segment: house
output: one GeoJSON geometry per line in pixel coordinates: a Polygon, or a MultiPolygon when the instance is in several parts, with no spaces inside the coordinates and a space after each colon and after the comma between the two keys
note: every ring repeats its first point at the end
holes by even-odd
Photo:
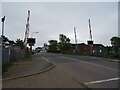
{"type": "Polygon", "coordinates": [[[71,49],[72,47],[73,52],[79,52],[81,54],[86,53],[87,54],[88,52],[88,55],[99,56],[103,56],[104,54],[104,45],[100,44],[93,44],[91,49],[90,46],[91,45],[87,45],[84,43],[78,43],[80,44],[75,45],[77,44],[71,44],[71,49]],[[92,51],[91,52],[91,50],[92,50],[92,51]]]}
{"type": "Polygon", "coordinates": [[[75,51],[75,50],[79,52],[88,52],[88,46],[84,43],[78,43],[80,44],[75,45],[77,44],[71,44],[72,50],[75,51]]]}
{"type": "Polygon", "coordinates": [[[93,47],[96,48],[103,48],[105,46],[101,44],[93,44],[93,47]]]}

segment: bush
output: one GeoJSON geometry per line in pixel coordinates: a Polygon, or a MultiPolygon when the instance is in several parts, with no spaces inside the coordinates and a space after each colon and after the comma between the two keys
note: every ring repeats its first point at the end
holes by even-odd
{"type": "Polygon", "coordinates": [[[118,58],[119,56],[120,55],[116,52],[117,53],[112,53],[110,56],[114,58],[118,58]]]}
{"type": "Polygon", "coordinates": [[[90,54],[87,52],[82,52],[81,55],[85,55],[85,56],[90,54]]]}

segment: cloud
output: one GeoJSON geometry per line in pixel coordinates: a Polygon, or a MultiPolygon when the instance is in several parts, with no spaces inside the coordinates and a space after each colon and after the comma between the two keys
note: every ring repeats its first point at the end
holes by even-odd
{"type": "Polygon", "coordinates": [[[27,16],[27,10],[29,10],[31,11],[30,20],[30,38],[32,32],[39,32],[39,34],[35,34],[32,36],[37,38],[37,43],[35,46],[35,47],[40,46],[44,45],[43,44],[49,42],[47,41],[51,39],[58,40],[59,38],[59,34],[63,33],[64,34],[71,39],[71,42],[74,43],[74,38],[73,27],[76,27],[77,32],[77,36],[78,42],[85,43],[86,43],[89,38],[89,34],[88,21],[89,17],[91,19],[92,33],[95,43],[101,43],[105,45],[110,45],[110,38],[118,33],[117,28],[117,2],[110,2],[96,3],[88,2],[82,3],[84,2],[74,3],[76,2],[72,3],[68,2],[68,3],[63,2],[59,3],[52,2],[42,3],[44,2],[36,3],[32,3],[28,2],[18,3],[11,2],[11,3],[5,2],[7,3],[3,3],[3,15],[7,16],[6,17],[5,26],[5,35],[14,40],[15,40],[18,38],[24,39],[25,28],[27,16]]]}

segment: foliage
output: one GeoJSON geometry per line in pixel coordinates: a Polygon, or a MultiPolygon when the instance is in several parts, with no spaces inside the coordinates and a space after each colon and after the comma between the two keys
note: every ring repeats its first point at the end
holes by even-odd
{"type": "Polygon", "coordinates": [[[16,41],[16,45],[19,46],[24,46],[24,44],[23,40],[17,39],[16,41]]]}
{"type": "Polygon", "coordinates": [[[61,53],[62,51],[62,53],[66,51],[69,51],[71,48],[70,41],[71,40],[64,35],[65,34],[60,34],[59,37],[60,42],[59,43],[59,48],[61,53]]]}
{"type": "Polygon", "coordinates": [[[57,41],[58,40],[49,40],[49,51],[52,52],[56,52],[58,50],[57,41]]]}
{"type": "Polygon", "coordinates": [[[71,53],[71,48],[70,39],[63,34],[60,34],[59,37],[60,42],[58,43],[57,44],[57,40],[51,40],[47,41],[49,42],[49,50],[47,51],[52,52],[59,52],[60,51],[62,53],[71,53]]]}
{"type": "Polygon", "coordinates": [[[112,47],[110,46],[105,46],[107,47],[104,47],[105,52],[106,54],[104,55],[109,56],[110,56],[112,49],[112,47]]]}
{"type": "Polygon", "coordinates": [[[82,55],[86,56],[89,55],[89,52],[81,52],[81,56],[82,55]]]}
{"type": "Polygon", "coordinates": [[[30,60],[30,63],[33,59],[30,57],[26,57],[20,60],[22,61],[26,61],[24,62],[28,61],[29,62],[30,60]]]}
{"type": "Polygon", "coordinates": [[[110,40],[113,47],[113,50],[116,52],[118,52],[118,48],[120,47],[120,38],[118,37],[112,37],[110,40]]]}
{"type": "Polygon", "coordinates": [[[112,52],[110,56],[114,58],[118,58],[119,56],[120,55],[116,52],[113,53],[112,52]]]}

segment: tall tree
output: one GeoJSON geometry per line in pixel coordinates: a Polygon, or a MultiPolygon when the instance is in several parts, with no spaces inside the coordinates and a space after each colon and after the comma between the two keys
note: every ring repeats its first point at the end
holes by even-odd
{"type": "Polygon", "coordinates": [[[24,46],[24,44],[23,40],[17,39],[16,41],[16,45],[19,46],[24,46]]]}
{"type": "Polygon", "coordinates": [[[59,43],[59,48],[61,52],[69,51],[71,49],[70,46],[70,39],[63,34],[60,34],[59,37],[60,42],[59,43]]]}
{"type": "Polygon", "coordinates": [[[57,46],[57,40],[51,40],[47,41],[49,42],[49,51],[52,52],[57,52],[58,47],[57,46]]]}
{"type": "Polygon", "coordinates": [[[112,45],[115,52],[118,52],[118,50],[120,47],[120,38],[118,37],[112,37],[110,40],[112,45]]]}

